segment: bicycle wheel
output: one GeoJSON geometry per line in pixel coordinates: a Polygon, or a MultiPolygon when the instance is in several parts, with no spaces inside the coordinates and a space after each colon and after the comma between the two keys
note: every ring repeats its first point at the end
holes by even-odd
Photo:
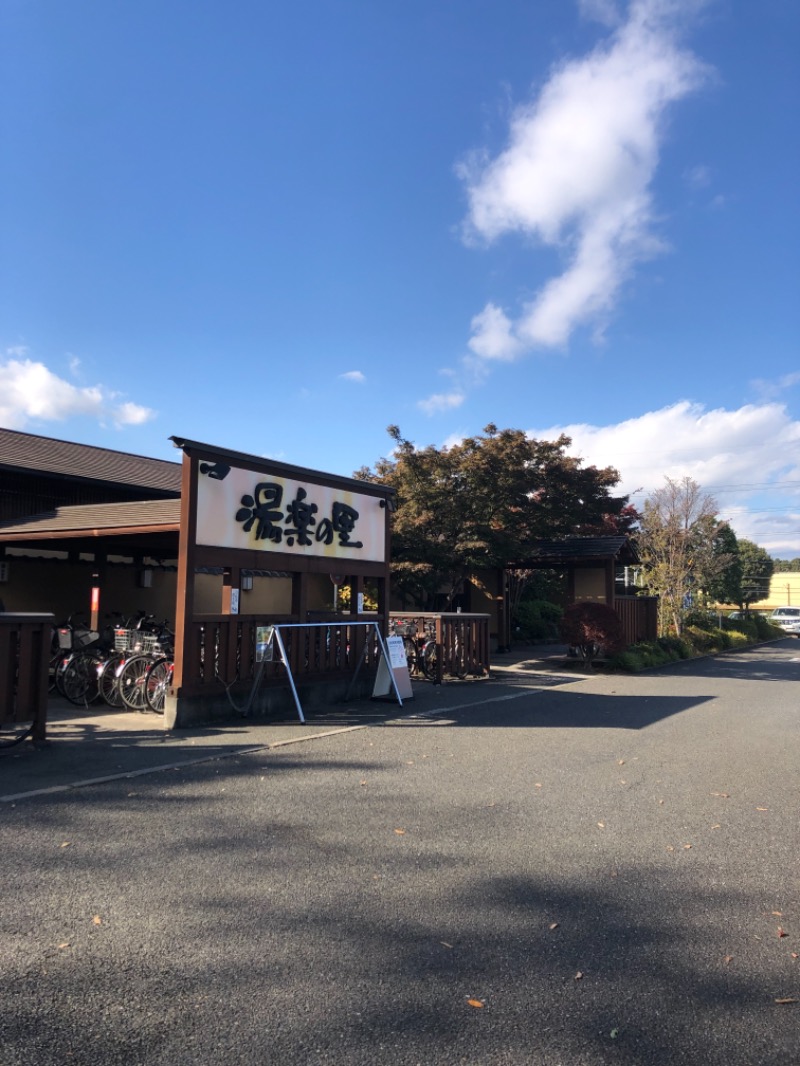
{"type": "Polygon", "coordinates": [[[48,691],[51,693],[56,690],[57,678],[57,674],[60,666],[64,658],[64,653],[60,650],[52,655],[49,661],[48,668],[48,691]]]}
{"type": "Polygon", "coordinates": [[[422,654],[422,667],[425,677],[431,680],[437,680],[438,654],[438,648],[435,641],[427,641],[424,646],[422,654]]]}
{"type": "Polygon", "coordinates": [[[141,712],[146,710],[145,682],[148,670],[153,660],[150,656],[142,655],[137,655],[127,660],[118,673],[117,679],[119,694],[125,706],[132,710],[141,712]]]}
{"type": "Polygon", "coordinates": [[[62,652],[58,662],[54,665],[54,686],[55,690],[59,695],[64,696],[63,681],[65,672],[74,657],[74,653],[70,652],[62,652]]]}
{"type": "Polygon", "coordinates": [[[64,669],[61,679],[61,690],[64,696],[71,702],[78,705],[87,705],[95,700],[98,694],[98,665],[93,656],[85,655],[74,655],[64,669]]]}
{"type": "Polygon", "coordinates": [[[125,658],[124,654],[118,653],[111,655],[103,665],[99,677],[99,694],[109,707],[120,708],[124,705],[119,692],[117,673],[125,658]]]}
{"type": "Polygon", "coordinates": [[[466,651],[463,641],[457,640],[454,648],[452,665],[454,675],[460,679],[466,679],[468,671],[468,663],[466,651]]]}
{"type": "Polygon", "coordinates": [[[413,674],[419,671],[419,667],[418,657],[416,641],[410,637],[404,637],[403,642],[408,666],[409,674],[413,674]]]}
{"type": "Polygon", "coordinates": [[[172,661],[166,658],[161,658],[152,663],[147,673],[145,681],[145,694],[147,706],[155,713],[163,714],[167,692],[172,681],[173,667],[172,661]]]}

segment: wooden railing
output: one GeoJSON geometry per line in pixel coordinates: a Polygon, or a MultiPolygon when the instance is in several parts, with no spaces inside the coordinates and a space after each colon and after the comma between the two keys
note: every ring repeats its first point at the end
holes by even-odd
{"type": "Polygon", "coordinates": [[[416,626],[418,639],[432,639],[442,649],[438,661],[441,665],[440,676],[458,676],[466,670],[467,676],[478,677],[488,675],[490,668],[490,650],[489,627],[490,618],[489,614],[445,612],[391,612],[390,617],[390,628],[407,624],[416,626]]]}
{"type": "Polygon", "coordinates": [[[48,671],[54,618],[53,614],[17,613],[0,613],[0,722],[23,726],[29,725],[32,738],[37,742],[44,741],[46,734],[48,683],[48,671]]]}
{"type": "Polygon", "coordinates": [[[263,663],[257,662],[256,635],[258,627],[266,625],[285,625],[281,635],[296,685],[327,680],[351,678],[363,652],[365,668],[377,664],[378,650],[373,628],[362,625],[353,625],[341,615],[332,615],[325,624],[299,625],[290,617],[264,617],[237,615],[204,615],[191,621],[188,653],[183,664],[180,692],[182,696],[201,696],[222,693],[224,689],[252,683],[260,667],[262,684],[288,684],[287,673],[273,642],[274,659],[263,663]]]}

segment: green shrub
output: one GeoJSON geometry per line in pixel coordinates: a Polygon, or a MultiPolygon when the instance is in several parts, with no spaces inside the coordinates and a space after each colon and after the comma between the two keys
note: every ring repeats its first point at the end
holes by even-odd
{"type": "Polygon", "coordinates": [[[709,653],[717,648],[719,643],[718,638],[714,632],[701,628],[695,624],[683,627],[682,634],[696,652],[703,654],[709,653]]]}
{"type": "Polygon", "coordinates": [[[745,633],[737,630],[730,630],[726,632],[732,648],[739,648],[747,646],[752,643],[752,639],[745,633]]]}
{"type": "Polygon", "coordinates": [[[554,640],[558,638],[558,625],[563,613],[563,609],[557,605],[544,600],[531,600],[520,603],[513,612],[512,618],[515,634],[518,638],[534,641],[554,640]]]}

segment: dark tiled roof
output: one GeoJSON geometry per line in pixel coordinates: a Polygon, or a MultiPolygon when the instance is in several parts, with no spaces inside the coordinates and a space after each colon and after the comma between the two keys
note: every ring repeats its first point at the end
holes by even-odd
{"type": "Polygon", "coordinates": [[[625,536],[601,536],[597,537],[574,537],[555,540],[541,540],[532,542],[526,546],[525,561],[518,561],[517,566],[554,564],[559,565],[570,563],[615,560],[627,563],[638,561],[638,556],[629,538],[625,536]]]}
{"type": "Polygon", "coordinates": [[[179,493],[181,488],[181,464],[80,444],[0,428],[0,468],[49,474],[83,480],[147,488],[155,493],[179,493]]]}
{"type": "Polygon", "coordinates": [[[160,527],[178,530],[180,522],[180,499],[159,500],[110,503],[60,507],[49,513],[11,520],[0,525],[0,542],[38,534],[83,534],[94,531],[160,527]]]}

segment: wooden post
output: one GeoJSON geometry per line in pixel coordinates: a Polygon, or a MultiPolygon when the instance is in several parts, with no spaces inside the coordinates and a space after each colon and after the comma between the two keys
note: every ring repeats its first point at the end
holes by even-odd
{"type": "Polygon", "coordinates": [[[184,452],[183,456],[181,496],[181,505],[176,600],[175,653],[172,695],[178,697],[185,673],[191,680],[196,673],[198,655],[191,638],[194,607],[197,501],[197,462],[184,452]]]}

